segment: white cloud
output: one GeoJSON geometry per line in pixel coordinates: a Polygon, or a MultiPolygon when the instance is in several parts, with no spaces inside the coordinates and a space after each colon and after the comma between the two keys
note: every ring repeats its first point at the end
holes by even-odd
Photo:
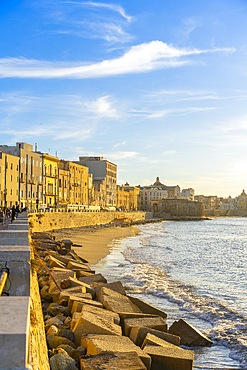
{"type": "Polygon", "coordinates": [[[108,96],[103,96],[93,101],[86,103],[85,104],[88,109],[91,113],[105,117],[111,118],[115,118],[118,116],[117,111],[113,106],[111,102],[109,101],[110,97],[108,96]]]}
{"type": "Polygon", "coordinates": [[[224,123],[219,127],[221,131],[226,133],[230,132],[239,131],[246,131],[247,129],[247,115],[242,115],[244,116],[234,118],[230,121],[228,121],[224,123]]]}
{"type": "Polygon", "coordinates": [[[160,41],[152,41],[150,42],[132,46],[126,53],[119,57],[114,59],[102,61],[98,63],[86,64],[81,65],[75,64],[34,60],[22,58],[4,58],[0,59],[0,78],[7,78],[13,77],[20,78],[62,78],[81,79],[102,77],[126,74],[147,72],[159,69],[180,67],[192,62],[188,59],[183,60],[183,57],[190,57],[201,54],[219,52],[232,52],[235,50],[229,48],[205,50],[193,49],[179,49],[160,41]]]}
{"type": "Polygon", "coordinates": [[[115,161],[124,159],[137,157],[139,154],[138,152],[132,151],[118,151],[114,152],[105,154],[105,157],[110,159],[111,160],[115,161]]]}

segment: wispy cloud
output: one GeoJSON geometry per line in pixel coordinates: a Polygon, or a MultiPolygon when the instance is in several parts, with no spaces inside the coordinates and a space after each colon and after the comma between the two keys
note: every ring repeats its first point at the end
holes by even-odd
{"type": "Polygon", "coordinates": [[[103,8],[116,12],[129,22],[132,21],[133,17],[126,14],[126,13],[123,7],[119,5],[107,3],[98,2],[94,2],[88,1],[89,2],[68,1],[63,2],[66,4],[71,4],[84,6],[88,6],[94,8],[103,8]]]}
{"type": "Polygon", "coordinates": [[[80,64],[59,63],[27,59],[23,58],[6,58],[0,59],[0,78],[9,78],[13,77],[20,78],[62,78],[79,79],[94,78],[126,74],[150,72],[159,69],[172,68],[184,66],[192,63],[189,58],[198,55],[209,53],[223,52],[225,53],[234,52],[234,49],[228,48],[206,50],[192,49],[182,49],[176,48],[161,41],[153,41],[133,46],[124,54],[118,58],[102,61],[98,63],[86,64],[78,65],[80,64]]]}
{"type": "Polygon", "coordinates": [[[184,28],[182,32],[183,34],[183,38],[187,41],[189,40],[190,36],[197,28],[201,26],[201,19],[200,19],[197,17],[190,17],[192,18],[187,18],[183,20],[184,28]]]}
{"type": "Polygon", "coordinates": [[[188,107],[184,108],[178,107],[179,108],[175,108],[169,109],[170,108],[164,109],[157,109],[153,108],[153,110],[132,110],[132,114],[136,116],[144,117],[148,119],[158,119],[163,118],[174,115],[184,116],[185,115],[201,112],[208,112],[212,111],[216,109],[215,107],[188,107]]]}
{"type": "Polygon", "coordinates": [[[135,18],[129,15],[128,15],[123,7],[117,4],[106,3],[102,2],[84,1],[65,1],[55,0],[51,2],[46,2],[43,0],[42,5],[38,5],[42,16],[51,24],[51,28],[46,30],[46,32],[54,34],[72,36],[90,39],[101,39],[106,41],[111,44],[122,44],[128,42],[133,39],[132,35],[128,33],[129,26],[135,18]]]}
{"type": "Polygon", "coordinates": [[[221,132],[230,133],[240,131],[246,131],[247,129],[247,115],[242,115],[244,116],[234,118],[221,124],[219,128],[221,132]]]}

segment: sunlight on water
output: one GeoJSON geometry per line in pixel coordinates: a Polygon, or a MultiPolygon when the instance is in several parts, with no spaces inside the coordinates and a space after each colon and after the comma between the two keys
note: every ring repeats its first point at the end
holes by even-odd
{"type": "Polygon", "coordinates": [[[229,367],[239,369],[247,368],[247,281],[246,277],[247,265],[247,240],[246,235],[247,219],[241,218],[223,218],[198,222],[163,222],[155,224],[148,224],[140,227],[142,233],[135,237],[128,238],[116,244],[111,254],[104,259],[104,264],[99,263],[97,267],[109,280],[121,279],[131,294],[139,297],[164,310],[168,313],[168,326],[176,319],[183,318],[208,335],[213,340],[214,344],[211,348],[201,349],[195,349],[195,364],[199,366],[229,367]]]}

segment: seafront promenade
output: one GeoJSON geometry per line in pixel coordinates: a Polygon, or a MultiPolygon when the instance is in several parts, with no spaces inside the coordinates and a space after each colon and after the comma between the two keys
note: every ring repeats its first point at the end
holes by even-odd
{"type": "Polygon", "coordinates": [[[26,213],[22,213],[12,224],[8,218],[4,224],[0,226],[0,266],[1,274],[0,319],[0,368],[9,368],[26,369],[28,362],[30,343],[30,338],[29,334],[30,330],[30,250],[28,232],[28,218],[26,213]]]}

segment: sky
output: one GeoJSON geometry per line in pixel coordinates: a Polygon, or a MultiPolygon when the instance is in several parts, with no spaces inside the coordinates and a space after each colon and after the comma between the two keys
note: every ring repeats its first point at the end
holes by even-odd
{"type": "Polygon", "coordinates": [[[247,0],[134,0],[104,1],[56,0],[0,0],[0,144],[13,145],[17,142],[37,143],[39,150],[66,160],[78,160],[79,156],[102,156],[118,165],[118,184],[149,185],[155,182],[157,175],[165,185],[178,185],[182,188],[193,188],[197,194],[237,197],[247,185],[247,0]]]}

